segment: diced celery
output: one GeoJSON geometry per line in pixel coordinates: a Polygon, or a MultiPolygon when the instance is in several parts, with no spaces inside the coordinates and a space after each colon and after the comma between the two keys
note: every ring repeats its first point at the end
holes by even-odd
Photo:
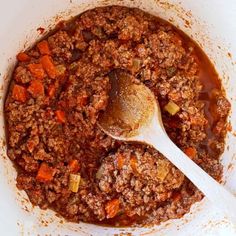
{"type": "Polygon", "coordinates": [[[81,178],[80,174],[70,174],[69,181],[69,189],[73,192],[77,193],[78,191],[81,178]]]}
{"type": "Polygon", "coordinates": [[[175,115],[180,109],[180,107],[172,101],[169,101],[168,103],[164,108],[166,111],[172,115],[175,115]]]}

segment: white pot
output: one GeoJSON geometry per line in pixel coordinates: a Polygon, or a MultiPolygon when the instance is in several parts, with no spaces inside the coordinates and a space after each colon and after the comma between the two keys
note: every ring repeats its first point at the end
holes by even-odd
{"type": "MultiPolygon", "coordinates": [[[[86,224],[67,223],[63,219],[59,218],[51,211],[43,211],[36,207],[32,207],[25,193],[17,190],[15,186],[16,172],[11,162],[6,156],[5,138],[3,116],[3,103],[9,79],[9,73],[14,66],[16,53],[30,45],[41,36],[36,29],[40,27],[48,29],[62,19],[66,19],[71,16],[76,15],[89,8],[103,5],[116,4],[140,8],[170,21],[195,39],[208,55],[214,64],[223,82],[227,96],[230,100],[232,105],[232,112],[229,118],[233,129],[236,129],[236,85],[235,81],[236,69],[236,0],[197,0],[164,0],[129,1],[61,0],[0,0],[0,84],[1,111],[0,116],[0,140],[2,144],[0,163],[0,227],[2,235],[70,235],[109,235],[130,233],[134,235],[225,235],[236,235],[236,231],[226,216],[221,215],[205,198],[191,208],[191,212],[178,220],[172,220],[151,228],[110,228],[86,224]]],[[[235,137],[232,132],[227,134],[226,149],[222,157],[222,162],[224,166],[224,173],[223,182],[227,188],[236,194],[236,170],[235,166],[236,160],[236,152],[235,137]]]]}

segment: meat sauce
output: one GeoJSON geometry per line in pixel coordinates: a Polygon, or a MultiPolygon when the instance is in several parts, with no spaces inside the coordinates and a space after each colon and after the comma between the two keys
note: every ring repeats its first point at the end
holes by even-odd
{"type": "Polygon", "coordinates": [[[214,67],[206,55],[198,45],[184,33],[166,21],[137,9],[115,6],[90,9],[68,22],[62,22],[42,40],[29,49],[17,55],[18,62],[13,73],[4,108],[5,115],[8,149],[8,155],[17,168],[17,187],[26,192],[32,204],[43,209],[51,208],[69,221],[77,222],[81,221],[111,226],[129,226],[158,224],[169,219],[179,218],[189,211],[191,205],[203,198],[202,194],[189,180],[162,155],[152,148],[144,144],[120,142],[108,137],[97,125],[99,114],[106,112],[110,87],[109,74],[116,69],[126,70],[152,90],[159,102],[166,131],[175,144],[215,179],[221,180],[222,168],[219,159],[224,149],[224,141],[227,130],[227,119],[230,107],[220,80],[214,67]]]}

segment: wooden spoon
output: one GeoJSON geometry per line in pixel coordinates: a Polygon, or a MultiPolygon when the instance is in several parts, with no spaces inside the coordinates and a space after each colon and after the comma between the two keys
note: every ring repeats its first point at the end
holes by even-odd
{"type": "Polygon", "coordinates": [[[215,180],[196,164],[171,141],[166,132],[163,125],[160,108],[152,92],[143,84],[138,82],[126,72],[119,70],[111,72],[110,76],[111,88],[109,102],[106,110],[99,118],[99,125],[105,133],[118,140],[129,141],[137,141],[151,145],[161,153],[181,171],[195,186],[199,188],[206,197],[217,207],[226,213],[233,221],[233,223],[236,223],[236,198],[215,180]]]}

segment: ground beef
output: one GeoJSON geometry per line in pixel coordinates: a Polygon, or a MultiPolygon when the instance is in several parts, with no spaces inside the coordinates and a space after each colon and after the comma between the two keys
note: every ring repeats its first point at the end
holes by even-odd
{"type": "Polygon", "coordinates": [[[166,22],[137,9],[113,6],[90,10],[68,22],[61,22],[55,31],[28,50],[17,55],[18,63],[13,73],[5,106],[8,142],[8,156],[16,164],[18,172],[17,187],[26,191],[32,204],[37,205],[43,209],[51,208],[69,220],[77,222],[81,221],[119,226],[156,224],[174,218],[179,218],[189,211],[191,205],[202,198],[200,191],[175,167],[159,152],[144,144],[119,142],[109,137],[99,128],[97,121],[100,113],[105,111],[108,102],[110,89],[109,74],[116,69],[126,70],[151,89],[159,101],[164,125],[169,136],[188,156],[217,180],[221,177],[222,168],[219,158],[224,149],[224,140],[227,128],[226,121],[230,107],[215,71],[208,59],[198,46],[182,32],[166,22]],[[75,192],[70,187],[70,179],[72,174],[81,177],[79,187],[75,192]],[[173,102],[181,109],[172,116],[164,108],[169,101],[173,102]]]}

